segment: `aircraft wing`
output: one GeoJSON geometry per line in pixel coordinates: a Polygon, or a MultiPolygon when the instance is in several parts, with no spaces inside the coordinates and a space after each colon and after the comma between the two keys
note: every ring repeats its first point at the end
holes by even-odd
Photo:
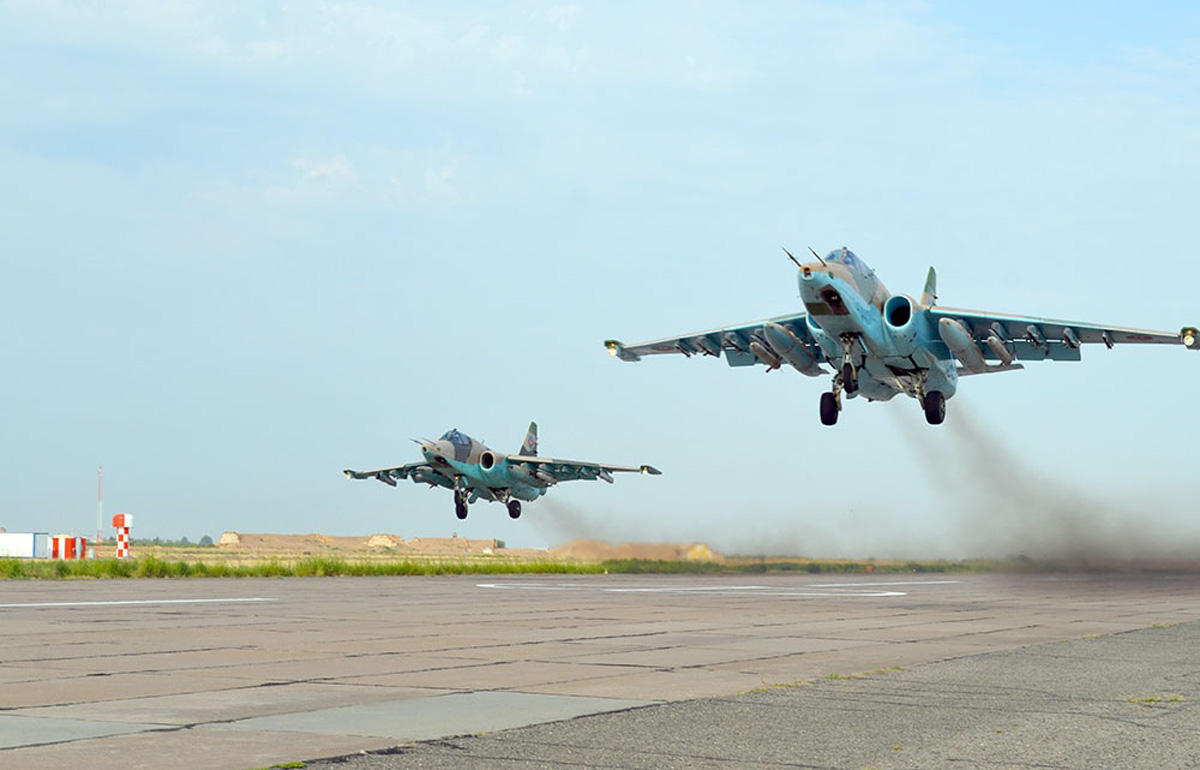
{"type": "Polygon", "coordinates": [[[521,471],[532,475],[541,481],[553,484],[560,481],[600,479],[612,484],[612,473],[626,472],[653,475],[661,475],[661,471],[649,465],[631,466],[623,466],[534,456],[508,455],[507,459],[510,469],[516,466],[526,466],[521,471]]]}
{"type": "Polygon", "coordinates": [[[679,354],[689,357],[696,355],[718,357],[723,353],[729,366],[748,366],[764,363],[772,370],[780,365],[780,347],[788,347],[800,365],[786,356],[781,357],[806,373],[819,374],[821,370],[817,363],[821,360],[821,351],[809,333],[803,312],[674,336],[629,345],[617,340],[606,340],[604,344],[611,356],[632,362],[648,355],[679,354]],[[781,336],[780,327],[787,333],[781,336]]]}
{"type": "Polygon", "coordinates": [[[395,467],[362,471],[347,469],[343,471],[347,478],[356,479],[364,479],[373,478],[391,486],[396,486],[396,481],[419,476],[416,480],[436,483],[440,481],[449,484],[453,484],[451,480],[440,473],[429,462],[414,462],[404,465],[395,467]]]}
{"type": "MultiPolygon", "coordinates": [[[[928,309],[931,320],[935,323],[942,318],[956,319],[964,325],[978,343],[986,343],[988,336],[995,336],[1011,354],[1013,358],[1020,360],[1043,360],[1080,361],[1080,347],[1084,344],[1104,344],[1110,348],[1119,344],[1182,344],[1191,349],[1200,348],[1200,335],[1194,327],[1186,327],[1179,332],[1158,331],[1107,325],[939,306],[935,306],[928,309]]],[[[987,343],[981,349],[986,359],[995,360],[999,358],[987,343]]]]}

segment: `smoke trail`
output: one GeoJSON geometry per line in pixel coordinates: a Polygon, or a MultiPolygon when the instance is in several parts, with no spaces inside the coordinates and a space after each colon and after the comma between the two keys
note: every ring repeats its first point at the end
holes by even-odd
{"type": "Polygon", "coordinates": [[[1025,461],[997,435],[988,431],[959,397],[940,436],[926,431],[905,430],[933,484],[949,486],[955,500],[947,533],[969,556],[1024,556],[1060,566],[1078,568],[1115,568],[1125,566],[1148,566],[1168,560],[1196,559],[1200,554],[1200,539],[1167,522],[1162,504],[1137,504],[1108,497],[1061,477],[1046,474],[1025,461]]]}
{"type": "Polygon", "coordinates": [[[536,509],[539,526],[543,527],[553,539],[553,544],[561,544],[574,539],[601,540],[607,539],[612,535],[611,528],[589,516],[579,508],[548,497],[539,502],[536,509]]]}

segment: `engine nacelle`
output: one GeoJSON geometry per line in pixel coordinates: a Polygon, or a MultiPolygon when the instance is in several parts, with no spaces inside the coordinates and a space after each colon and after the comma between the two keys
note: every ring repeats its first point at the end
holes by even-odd
{"type": "Polygon", "coordinates": [[[885,329],[897,355],[909,355],[915,350],[919,334],[918,307],[911,297],[900,293],[889,298],[883,306],[883,318],[885,329]]]}
{"type": "Polygon", "coordinates": [[[503,455],[498,455],[490,450],[486,450],[480,455],[479,462],[482,476],[489,482],[493,482],[501,480],[506,474],[507,459],[503,455]]]}

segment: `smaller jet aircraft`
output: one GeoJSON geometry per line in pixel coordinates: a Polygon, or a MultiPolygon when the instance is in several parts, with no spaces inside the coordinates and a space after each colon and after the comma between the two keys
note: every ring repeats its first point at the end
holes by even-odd
{"type": "Polygon", "coordinates": [[[454,490],[456,517],[467,518],[469,504],[481,499],[505,503],[510,517],[516,520],[521,514],[521,500],[532,501],[545,494],[548,488],[562,481],[599,479],[611,484],[615,472],[639,472],[643,474],[661,475],[661,471],[649,465],[629,467],[537,456],[537,424],[532,422],[520,451],[515,455],[500,454],[453,428],[436,441],[418,441],[425,460],[396,467],[365,471],[345,470],[345,476],[354,479],[374,478],[395,488],[398,478],[454,490]]]}

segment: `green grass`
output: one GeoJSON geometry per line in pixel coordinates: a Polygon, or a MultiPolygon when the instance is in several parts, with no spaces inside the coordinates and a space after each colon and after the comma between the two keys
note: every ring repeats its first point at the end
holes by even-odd
{"type": "Polygon", "coordinates": [[[333,557],[307,557],[291,560],[271,560],[255,563],[171,560],[152,555],[123,560],[116,559],[60,561],[0,558],[0,579],[97,579],[130,578],[388,576],[419,575],[574,574],[694,574],[732,575],[755,574],[895,574],[1004,571],[1004,563],[988,561],[968,562],[906,562],[889,563],[807,560],[803,561],[733,558],[723,562],[623,559],[598,562],[571,562],[551,560],[520,561],[488,558],[442,559],[352,560],[333,557]]]}
{"type": "Polygon", "coordinates": [[[598,564],[575,564],[551,561],[537,562],[502,562],[439,560],[354,561],[325,557],[309,557],[291,561],[274,560],[253,564],[195,561],[168,561],[152,556],[126,560],[108,559],[101,560],[55,561],[0,558],[0,579],[73,579],[138,577],[145,578],[232,577],[357,576],[492,574],[571,573],[595,573],[604,571],[598,564]]]}

